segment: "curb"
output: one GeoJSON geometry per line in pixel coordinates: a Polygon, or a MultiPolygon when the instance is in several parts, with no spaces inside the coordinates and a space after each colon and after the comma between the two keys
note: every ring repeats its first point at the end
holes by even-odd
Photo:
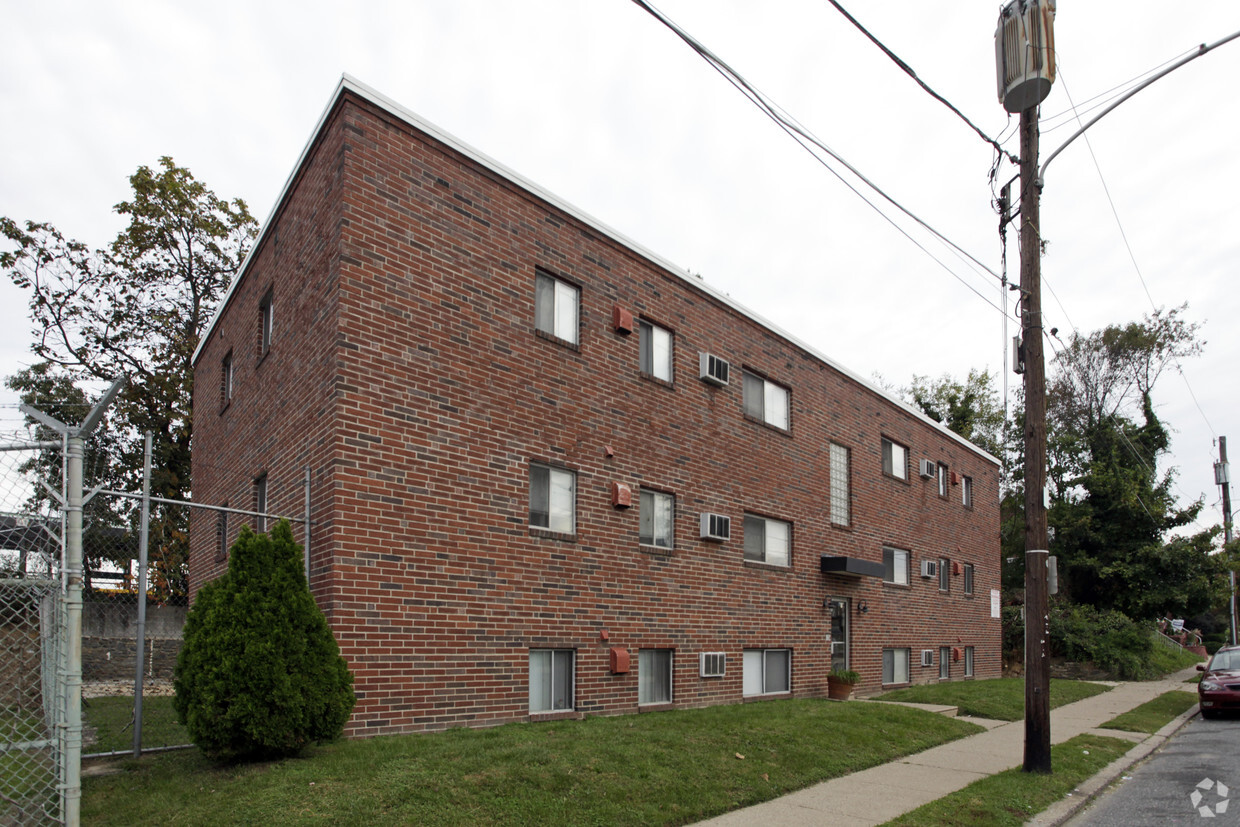
{"type": "Polygon", "coordinates": [[[1025,823],[1034,827],[1059,827],[1086,807],[1127,770],[1157,750],[1173,735],[1199,713],[1198,707],[1194,706],[1145,739],[1092,777],[1079,785],[1070,796],[1052,805],[1025,823]]]}

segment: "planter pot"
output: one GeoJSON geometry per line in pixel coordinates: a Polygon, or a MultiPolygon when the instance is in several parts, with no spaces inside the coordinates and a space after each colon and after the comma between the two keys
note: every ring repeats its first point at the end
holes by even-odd
{"type": "Polygon", "coordinates": [[[832,678],[828,678],[828,698],[834,700],[849,700],[855,684],[841,681],[832,678]]]}

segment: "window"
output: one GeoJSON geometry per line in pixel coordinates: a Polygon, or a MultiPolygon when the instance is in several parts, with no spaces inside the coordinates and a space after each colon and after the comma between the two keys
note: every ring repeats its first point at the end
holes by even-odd
{"type": "Polygon", "coordinates": [[[530,526],[537,528],[543,528],[551,531],[570,534],[575,532],[575,474],[567,470],[532,464],[530,468],[530,526]]]}
{"type": "Polygon", "coordinates": [[[946,558],[939,558],[938,563],[938,587],[940,591],[945,592],[949,591],[950,587],[950,561],[946,558]]]}
{"type": "Polygon", "coordinates": [[[640,370],[646,374],[666,382],[672,382],[673,355],[672,350],[672,335],[670,331],[643,320],[639,324],[640,370]]]}
{"type": "Polygon", "coordinates": [[[964,673],[965,677],[972,677],[974,674],[974,646],[966,646],[964,649],[964,673]]]}
{"type": "Polygon", "coordinates": [[[531,713],[550,712],[573,709],[574,677],[574,651],[570,649],[556,650],[543,650],[531,649],[529,655],[529,707],[531,713]]]}
{"type": "Polygon", "coordinates": [[[784,430],[789,429],[789,393],[787,389],[748,371],[744,371],[743,379],[744,412],[748,416],[784,430]]]}
{"type": "Polygon", "coordinates": [[[939,647],[939,679],[944,680],[950,678],[951,647],[939,647]]]}
{"type": "Polygon", "coordinates": [[[883,685],[892,684],[901,684],[909,682],[909,648],[895,648],[893,649],[884,649],[882,653],[883,660],[882,675],[882,681],[883,685]]]}
{"type": "Polygon", "coordinates": [[[963,590],[965,595],[972,595],[974,592],[974,564],[964,564],[963,569],[963,590]]]}
{"type": "Polygon", "coordinates": [[[274,314],[273,293],[270,289],[259,304],[258,354],[260,358],[270,350],[272,342],[274,314]]]}
{"type": "Polygon", "coordinates": [[[233,397],[234,381],[233,355],[231,349],[222,361],[221,367],[220,401],[222,407],[228,405],[233,397]]]}
{"type": "Polygon", "coordinates": [[[941,498],[947,498],[948,494],[948,468],[945,464],[937,463],[937,473],[938,493],[941,498]]]}
{"type": "Polygon", "coordinates": [[[579,292],[577,287],[538,271],[536,275],[535,320],[537,330],[569,343],[576,345],[578,340],[579,292]]]}
{"type": "Polygon", "coordinates": [[[254,506],[253,510],[258,513],[256,520],[256,527],[257,531],[262,532],[266,531],[267,493],[267,485],[268,479],[265,473],[254,480],[254,506]]]}
{"type": "Polygon", "coordinates": [[[830,504],[831,522],[836,525],[845,526],[850,525],[850,449],[831,442],[829,453],[830,472],[830,504]]]}
{"type": "MultiPolygon", "coordinates": [[[[225,510],[216,512],[216,538],[217,544],[216,561],[218,562],[226,559],[228,551],[228,512],[225,510]]],[[[228,509],[228,503],[224,502],[221,507],[224,509],[228,509]]]]}
{"type": "Polygon", "coordinates": [[[791,524],[787,522],[746,514],[744,518],[744,559],[782,566],[788,566],[790,559],[791,524]]]}
{"type": "Polygon", "coordinates": [[[883,437],[882,442],[882,453],[883,473],[900,479],[907,480],[907,460],[908,452],[906,447],[883,437]]]}
{"type": "Polygon", "coordinates": [[[661,649],[641,649],[639,653],[639,704],[671,703],[672,699],[673,672],[672,665],[673,650],[661,649]]]}
{"type": "Polygon", "coordinates": [[[905,550],[883,547],[884,582],[902,585],[909,585],[909,552],[905,550]]]}
{"type": "Polygon", "coordinates": [[[971,477],[962,476],[962,504],[968,508],[973,508],[973,482],[971,477]]]}
{"type": "Polygon", "coordinates": [[[670,494],[643,489],[640,493],[639,503],[640,517],[639,542],[644,545],[667,549],[674,549],[674,529],[675,497],[670,494]]]}
{"type": "Polygon", "coordinates": [[[743,651],[743,695],[748,696],[790,692],[790,679],[791,651],[786,649],[754,649],[743,651]]]}

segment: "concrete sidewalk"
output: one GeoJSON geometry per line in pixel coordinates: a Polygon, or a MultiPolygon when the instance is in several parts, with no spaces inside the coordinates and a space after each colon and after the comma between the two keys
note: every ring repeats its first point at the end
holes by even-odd
{"type": "MultiPolygon", "coordinates": [[[[774,800],[732,812],[700,823],[720,827],[787,827],[830,824],[877,825],[962,788],[973,781],[1023,764],[1025,722],[999,722],[968,719],[987,727],[987,731],[860,772],[828,781],[774,800]]],[[[1051,710],[1051,742],[1060,743],[1082,733],[1097,730],[1103,723],[1168,691],[1195,689],[1184,682],[1197,673],[1193,667],[1157,681],[1120,683],[1108,692],[1051,710]]],[[[1149,735],[1101,729],[1102,734],[1133,740],[1135,744],[1165,740],[1165,734],[1149,735]]],[[[1141,757],[1141,751],[1134,748],[1132,762],[1141,757]]],[[[1114,764],[1100,775],[1118,770],[1114,764]]]]}

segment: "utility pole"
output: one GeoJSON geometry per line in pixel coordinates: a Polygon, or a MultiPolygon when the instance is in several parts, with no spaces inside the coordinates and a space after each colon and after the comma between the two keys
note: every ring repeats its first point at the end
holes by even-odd
{"type": "Polygon", "coordinates": [[[1048,95],[1055,78],[1053,24],[1056,0],[1011,0],[1001,12],[995,37],[999,99],[1008,113],[1020,112],[1020,316],[1024,374],[1025,406],[1024,440],[1025,574],[1025,734],[1024,772],[1051,773],[1049,682],[1048,536],[1046,506],[1046,397],[1040,269],[1041,257],[1038,106],[1048,95]]]}
{"type": "Polygon", "coordinates": [[[1049,638],[1047,574],[1048,547],[1045,499],[1047,451],[1045,373],[1040,275],[1041,244],[1039,222],[1040,190],[1036,182],[1039,136],[1036,104],[1023,110],[1020,116],[1021,197],[1020,292],[1021,327],[1025,361],[1025,451],[1024,455],[1025,509],[1025,748],[1023,769],[1027,772],[1050,772],[1049,638]]]}
{"type": "MultiPolygon", "coordinates": [[[[1219,436],[1219,460],[1215,465],[1215,475],[1216,483],[1222,487],[1222,495],[1224,519],[1225,544],[1230,544],[1233,538],[1232,527],[1229,476],[1229,469],[1226,446],[1226,436],[1219,436]]],[[[1237,644],[1237,627],[1236,574],[1232,569],[1229,573],[1229,619],[1231,642],[1232,646],[1237,644]]]]}

